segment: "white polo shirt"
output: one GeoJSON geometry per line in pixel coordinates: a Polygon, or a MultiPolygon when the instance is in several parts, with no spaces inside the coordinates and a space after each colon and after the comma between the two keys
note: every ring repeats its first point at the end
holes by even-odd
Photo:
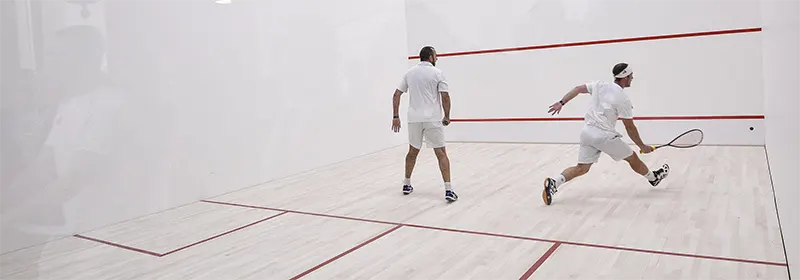
{"type": "Polygon", "coordinates": [[[633,118],[632,110],[633,108],[632,103],[628,96],[618,84],[611,82],[598,81],[585,84],[591,95],[589,109],[585,116],[585,125],[598,128],[602,130],[614,133],[619,134],[616,130],[616,125],[618,118],[629,119],[633,118]]]}
{"type": "Polygon", "coordinates": [[[422,61],[409,69],[403,77],[397,89],[405,93],[409,91],[409,108],[407,118],[407,122],[441,122],[444,116],[440,92],[445,92],[449,90],[449,86],[441,70],[437,68],[427,61],[422,61]]]}

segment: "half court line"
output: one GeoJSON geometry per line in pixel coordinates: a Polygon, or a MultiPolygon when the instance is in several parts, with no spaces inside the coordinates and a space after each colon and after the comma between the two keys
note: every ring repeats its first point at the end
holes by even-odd
{"type": "Polygon", "coordinates": [[[520,280],[526,280],[530,278],[534,273],[555,251],[562,243],[558,242],[556,242],[547,251],[527,270],[525,274],[523,274],[520,278],[520,280]]]}
{"type": "Polygon", "coordinates": [[[327,261],[321,263],[316,266],[301,273],[290,279],[293,280],[299,279],[315,271],[324,266],[345,256],[377,240],[402,227],[402,225],[398,225],[388,230],[387,230],[380,234],[367,240],[344,252],[327,260],[327,261]]]}

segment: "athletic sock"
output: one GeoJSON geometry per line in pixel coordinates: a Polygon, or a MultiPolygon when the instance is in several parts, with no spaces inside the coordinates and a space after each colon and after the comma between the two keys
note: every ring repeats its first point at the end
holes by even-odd
{"type": "Polygon", "coordinates": [[[411,181],[410,178],[405,178],[403,182],[403,183],[405,186],[409,186],[411,185],[411,181]]]}
{"type": "Polygon", "coordinates": [[[445,187],[445,190],[448,191],[452,191],[451,183],[450,182],[446,182],[444,183],[445,187]]]}
{"type": "Polygon", "coordinates": [[[648,171],[644,176],[645,177],[650,181],[655,181],[657,179],[653,172],[654,171],[649,170],[648,171]]]}
{"type": "Polygon", "coordinates": [[[553,180],[554,178],[556,182],[555,185],[557,187],[565,183],[566,182],[566,178],[561,174],[557,174],[559,175],[553,177],[553,180]]]}

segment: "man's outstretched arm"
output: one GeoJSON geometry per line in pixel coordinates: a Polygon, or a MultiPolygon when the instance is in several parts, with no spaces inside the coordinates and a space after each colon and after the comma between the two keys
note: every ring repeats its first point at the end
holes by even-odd
{"type": "Polygon", "coordinates": [[[590,93],[590,92],[586,85],[582,84],[577,86],[572,89],[566,94],[557,102],[550,106],[548,113],[555,114],[559,113],[564,105],[577,96],[582,93],[590,93]]]}
{"type": "Polygon", "coordinates": [[[585,93],[590,93],[586,85],[582,84],[575,87],[562,97],[561,101],[562,105],[566,104],[571,100],[580,94],[585,93]]]}
{"type": "Polygon", "coordinates": [[[628,135],[635,144],[639,147],[643,149],[645,145],[642,140],[639,134],[638,129],[635,125],[633,119],[631,118],[623,118],[621,119],[625,127],[626,131],[628,135]]]}
{"type": "Polygon", "coordinates": [[[618,114],[624,125],[628,135],[635,144],[639,147],[641,152],[648,153],[653,151],[652,146],[645,145],[639,134],[638,129],[634,123],[632,111],[632,105],[626,101],[622,106],[618,107],[618,114]]]}

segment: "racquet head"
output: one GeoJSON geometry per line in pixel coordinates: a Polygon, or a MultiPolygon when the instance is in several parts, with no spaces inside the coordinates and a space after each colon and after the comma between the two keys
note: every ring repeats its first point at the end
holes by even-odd
{"type": "MultiPolygon", "coordinates": [[[[664,147],[668,146],[678,148],[689,148],[697,146],[702,143],[703,137],[703,132],[699,129],[692,129],[681,134],[668,143],[663,145],[655,146],[651,146],[653,150],[664,147]]],[[[644,153],[643,151],[640,151],[640,155],[644,153]]]]}
{"type": "Polygon", "coordinates": [[[663,146],[669,146],[677,148],[689,148],[697,146],[702,143],[704,135],[701,129],[692,129],[685,132],[678,136],[670,142],[663,146]]]}

